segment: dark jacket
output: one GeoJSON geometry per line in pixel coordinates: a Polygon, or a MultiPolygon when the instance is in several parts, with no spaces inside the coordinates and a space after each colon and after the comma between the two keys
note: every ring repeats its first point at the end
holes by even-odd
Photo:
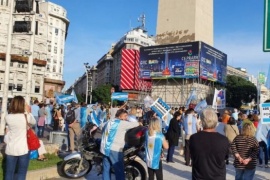
{"type": "Polygon", "coordinates": [[[178,143],[180,135],[180,128],[179,123],[176,119],[172,118],[174,119],[171,119],[168,130],[167,129],[166,137],[170,145],[173,145],[178,146],[178,143]]]}

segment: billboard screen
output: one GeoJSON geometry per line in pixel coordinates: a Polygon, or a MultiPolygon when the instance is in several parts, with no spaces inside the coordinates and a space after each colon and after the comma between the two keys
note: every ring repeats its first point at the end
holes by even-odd
{"type": "Polygon", "coordinates": [[[224,53],[202,42],[201,43],[200,65],[200,78],[208,80],[225,84],[226,83],[227,69],[227,55],[224,53]]]}
{"type": "Polygon", "coordinates": [[[145,79],[150,79],[174,78],[199,78],[199,42],[189,42],[191,43],[186,43],[166,45],[153,46],[149,47],[144,47],[140,48],[140,78],[145,79]]]}

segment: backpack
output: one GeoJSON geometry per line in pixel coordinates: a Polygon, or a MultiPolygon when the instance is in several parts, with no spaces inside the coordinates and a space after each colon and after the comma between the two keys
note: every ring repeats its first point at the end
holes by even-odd
{"type": "Polygon", "coordinates": [[[74,108],[70,110],[69,110],[66,115],[66,121],[68,124],[72,124],[75,120],[75,108],[74,108]]]}

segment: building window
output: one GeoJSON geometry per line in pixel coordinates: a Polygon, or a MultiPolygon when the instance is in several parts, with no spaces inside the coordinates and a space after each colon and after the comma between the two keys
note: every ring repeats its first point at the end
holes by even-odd
{"type": "Polygon", "coordinates": [[[23,85],[21,84],[17,84],[17,89],[16,87],[17,91],[22,91],[22,89],[23,85]]]}
{"type": "Polygon", "coordinates": [[[13,67],[13,62],[10,62],[10,67],[13,67]]]}
{"type": "Polygon", "coordinates": [[[57,54],[57,47],[54,47],[54,53],[57,54]]]}
{"type": "Polygon", "coordinates": [[[40,86],[35,86],[35,93],[39,93],[40,91],[40,86]]]}
{"type": "Polygon", "coordinates": [[[50,71],[50,67],[51,66],[47,65],[47,71],[50,71]]]}
{"type": "Polygon", "coordinates": [[[51,52],[51,45],[48,45],[48,52],[51,52]]]}
{"type": "Polygon", "coordinates": [[[59,73],[62,73],[61,66],[59,69],[59,73]]]}
{"type": "Polygon", "coordinates": [[[56,66],[53,66],[53,72],[56,72],[56,66]]]}
{"type": "Polygon", "coordinates": [[[49,58],[47,58],[47,62],[49,62],[50,64],[51,60],[50,58],[49,58]]]}
{"type": "Polygon", "coordinates": [[[12,83],[9,83],[8,90],[11,91],[13,90],[14,86],[12,83]]]}
{"type": "Polygon", "coordinates": [[[3,5],[3,0],[1,0],[1,5],[3,5]]]}
{"type": "Polygon", "coordinates": [[[56,27],[55,32],[56,37],[58,35],[58,31],[59,31],[56,27]]]}
{"type": "Polygon", "coordinates": [[[9,2],[10,1],[6,0],[6,6],[8,6],[9,2]]]}

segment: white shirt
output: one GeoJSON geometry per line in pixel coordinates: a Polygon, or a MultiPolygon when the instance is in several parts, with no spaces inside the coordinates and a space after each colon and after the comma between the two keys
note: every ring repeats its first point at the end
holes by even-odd
{"type": "MultiPolygon", "coordinates": [[[[7,125],[8,132],[5,136],[5,140],[6,146],[5,152],[7,155],[18,156],[24,155],[28,153],[28,148],[26,134],[26,124],[25,115],[21,113],[19,114],[7,114],[4,120],[7,125]]],[[[27,119],[30,124],[34,124],[36,123],[35,119],[32,114],[27,114],[27,119]]]]}

